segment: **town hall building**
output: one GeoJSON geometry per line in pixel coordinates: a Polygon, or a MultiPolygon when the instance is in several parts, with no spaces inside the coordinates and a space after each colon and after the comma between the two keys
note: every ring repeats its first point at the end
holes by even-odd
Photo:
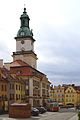
{"type": "MultiPolygon", "coordinates": [[[[25,7],[22,16],[21,14],[20,20],[21,22],[20,27],[15,38],[16,42],[16,51],[12,53],[13,61],[11,63],[7,63],[3,64],[3,60],[0,60],[0,69],[6,68],[5,69],[9,75],[13,83],[14,83],[13,88],[14,92],[12,93],[10,93],[10,89],[8,88],[6,95],[7,95],[8,92],[8,96],[6,96],[8,103],[10,103],[10,104],[14,102],[21,103],[26,102],[31,104],[31,106],[43,106],[48,102],[50,93],[50,86],[51,82],[50,82],[45,74],[38,70],[37,69],[37,58],[38,60],[36,53],[34,51],[34,42],[36,41],[33,37],[33,31],[30,29],[29,22],[30,19],[26,11],[26,9],[25,7]]],[[[8,77],[7,76],[5,82],[7,87],[10,86],[11,86],[10,79],[8,81],[8,77]]],[[[5,79],[3,74],[5,73],[3,72],[0,73],[3,77],[0,78],[1,79],[5,79]]],[[[2,97],[1,91],[0,93],[0,97],[2,97]]],[[[5,95],[4,93],[3,96],[5,95]]],[[[5,104],[5,99],[4,102],[5,104]]],[[[6,74],[5,75],[6,77],[6,74]]]]}

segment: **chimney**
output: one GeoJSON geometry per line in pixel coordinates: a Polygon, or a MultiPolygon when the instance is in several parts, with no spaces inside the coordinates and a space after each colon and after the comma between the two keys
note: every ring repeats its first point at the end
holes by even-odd
{"type": "Polygon", "coordinates": [[[0,59],[0,67],[3,68],[3,59],[0,59]]]}
{"type": "Polygon", "coordinates": [[[73,88],[75,85],[76,84],[72,84],[73,88]]]}

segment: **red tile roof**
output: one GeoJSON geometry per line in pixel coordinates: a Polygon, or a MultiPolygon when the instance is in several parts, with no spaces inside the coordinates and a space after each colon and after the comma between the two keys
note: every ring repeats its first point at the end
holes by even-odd
{"type": "Polygon", "coordinates": [[[16,73],[16,75],[27,76],[31,76],[35,74],[36,75],[44,77],[42,76],[46,75],[32,67],[28,64],[21,60],[16,60],[11,63],[10,72],[12,73],[16,73]],[[21,72],[22,73],[19,73],[19,69],[21,72]],[[14,67],[14,71],[13,69],[14,67]],[[15,71],[16,70],[18,71],[15,71]]]}
{"type": "Polygon", "coordinates": [[[16,61],[11,62],[11,67],[18,66],[30,66],[30,65],[21,60],[14,60],[16,61]]]}
{"type": "Polygon", "coordinates": [[[1,79],[0,80],[3,81],[9,82],[10,81],[17,81],[17,78],[15,76],[14,79],[12,75],[11,75],[9,70],[4,67],[2,68],[0,68],[1,74],[1,79]]]}
{"type": "Polygon", "coordinates": [[[75,89],[79,91],[80,91],[80,86],[74,86],[75,89]]]}

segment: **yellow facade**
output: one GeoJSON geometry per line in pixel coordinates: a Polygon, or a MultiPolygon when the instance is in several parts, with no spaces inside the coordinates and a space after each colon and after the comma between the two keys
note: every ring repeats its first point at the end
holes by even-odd
{"type": "Polygon", "coordinates": [[[50,89],[50,100],[53,101],[54,101],[54,95],[53,86],[51,86],[50,89]]]}
{"type": "Polygon", "coordinates": [[[5,109],[6,104],[5,103],[9,104],[8,103],[7,99],[8,97],[7,86],[8,84],[6,80],[1,80],[0,78],[0,107],[4,109],[5,109]]]}
{"type": "Polygon", "coordinates": [[[16,103],[20,103],[24,102],[25,92],[25,85],[22,81],[18,80],[20,81],[15,81],[14,85],[15,87],[14,86],[15,90],[15,101],[16,103]]]}
{"type": "Polygon", "coordinates": [[[73,86],[68,86],[68,87],[65,91],[65,105],[72,105],[76,106],[78,103],[78,98],[79,96],[76,90],[73,86]]]}
{"type": "Polygon", "coordinates": [[[16,81],[14,84],[15,84],[14,87],[15,85],[14,89],[15,87],[15,102],[17,103],[21,103],[21,83],[16,81]]]}
{"type": "Polygon", "coordinates": [[[0,80],[0,96],[4,96],[2,97],[7,98],[7,82],[3,80],[0,80]]]}
{"type": "Polygon", "coordinates": [[[78,91],[77,94],[77,105],[80,105],[80,91],[78,91]]]}
{"type": "Polygon", "coordinates": [[[56,101],[63,105],[64,105],[64,99],[65,91],[64,93],[65,89],[63,86],[59,85],[58,86],[54,86],[54,101],[56,101]]]}

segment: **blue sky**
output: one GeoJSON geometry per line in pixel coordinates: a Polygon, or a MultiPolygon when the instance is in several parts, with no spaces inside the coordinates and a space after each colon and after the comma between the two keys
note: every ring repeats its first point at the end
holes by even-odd
{"type": "Polygon", "coordinates": [[[27,15],[28,14],[30,18],[30,28],[33,29],[34,39],[36,39],[35,46],[35,52],[38,56],[38,70],[39,70],[46,74],[49,79],[54,85],[61,84],[70,84],[75,83],[76,85],[80,85],[80,1],[78,0],[43,0],[16,0],[8,0],[6,1],[4,0],[0,2],[0,56],[1,60],[3,58],[5,63],[6,62],[12,61],[12,52],[16,51],[16,45],[14,37],[15,37],[20,26],[20,16],[23,12],[24,4],[26,4],[27,15]]]}

